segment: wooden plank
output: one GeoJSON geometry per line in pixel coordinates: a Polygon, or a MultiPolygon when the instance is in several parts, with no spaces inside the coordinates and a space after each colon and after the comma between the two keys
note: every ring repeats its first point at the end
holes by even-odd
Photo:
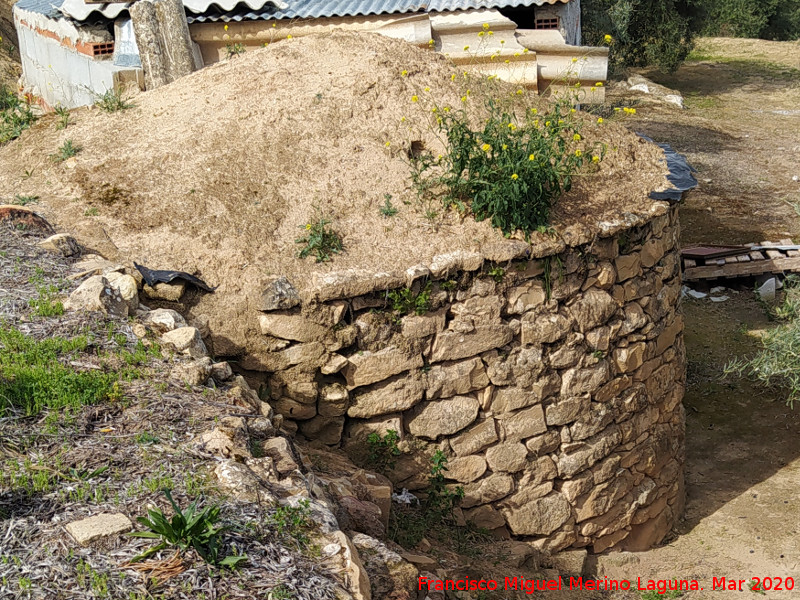
{"type": "MultiPolygon", "coordinates": [[[[740,262],[750,262],[751,260],[750,256],[748,255],[740,255],[736,257],[739,263],[740,262]]],[[[800,255],[800,252],[797,254],[800,255]]]]}
{"type": "Polygon", "coordinates": [[[768,258],[773,259],[777,259],[784,258],[785,256],[782,252],[775,250],[766,250],[765,253],[766,253],[768,258]]]}
{"type": "Polygon", "coordinates": [[[724,258],[724,262],[727,264],[735,263],[738,262],[737,257],[733,256],[729,256],[724,258]]]}
{"type": "Polygon", "coordinates": [[[696,261],[692,259],[684,259],[684,267],[685,269],[692,268],[696,267],[696,261]]]}
{"type": "Polygon", "coordinates": [[[800,250],[788,250],[786,254],[790,257],[795,257],[800,256],[800,250]]]}
{"type": "Polygon", "coordinates": [[[754,251],[749,254],[752,260],[757,261],[763,260],[766,257],[759,251],[754,251]]]}
{"type": "Polygon", "coordinates": [[[800,257],[788,258],[772,259],[753,261],[746,263],[727,264],[722,266],[704,266],[691,268],[687,268],[684,273],[686,280],[717,278],[720,277],[736,277],[763,274],[761,273],[788,271],[800,271],[800,257]]]}
{"type": "Polygon", "coordinates": [[[793,245],[794,243],[791,238],[785,238],[778,241],[779,245],[793,245]]]}

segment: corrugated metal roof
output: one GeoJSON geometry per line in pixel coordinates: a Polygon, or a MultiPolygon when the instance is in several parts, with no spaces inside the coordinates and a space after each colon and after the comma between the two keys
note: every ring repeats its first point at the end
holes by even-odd
{"type": "Polygon", "coordinates": [[[265,6],[260,10],[254,10],[250,12],[237,11],[220,11],[208,10],[196,15],[188,13],[189,22],[237,21],[283,19],[359,16],[399,13],[426,12],[439,12],[485,8],[526,7],[568,2],[570,0],[289,0],[287,8],[281,9],[265,6]]]}
{"type": "MultiPolygon", "coordinates": [[[[496,8],[530,6],[540,6],[570,0],[291,0],[287,2],[280,0],[184,0],[189,22],[239,21],[250,20],[293,19],[371,15],[420,12],[440,12],[484,8],[496,8]]],[[[33,11],[57,19],[59,12],[78,21],[85,21],[92,15],[114,19],[121,13],[128,10],[132,3],[85,4],[83,0],[19,0],[18,4],[21,9],[33,11]]]]}
{"type": "Polygon", "coordinates": [[[15,4],[19,9],[34,13],[41,14],[50,18],[56,19],[62,16],[59,9],[64,0],[20,0],[15,4]]]}

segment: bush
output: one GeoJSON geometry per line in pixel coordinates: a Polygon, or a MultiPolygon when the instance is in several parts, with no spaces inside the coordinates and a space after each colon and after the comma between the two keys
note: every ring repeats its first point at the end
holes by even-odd
{"type": "Polygon", "coordinates": [[[690,27],[691,0],[596,0],[582,4],[582,32],[584,44],[601,45],[608,34],[613,38],[608,66],[612,73],[618,73],[629,67],[656,66],[662,70],[671,72],[677,69],[692,49],[692,31],[690,27]]]}
{"type": "Polygon", "coordinates": [[[22,100],[13,90],[0,83],[0,145],[4,144],[20,136],[23,131],[31,126],[35,122],[36,118],[29,103],[22,100]]]}
{"type": "Polygon", "coordinates": [[[487,101],[488,116],[479,127],[473,127],[465,111],[436,107],[438,129],[446,140],[446,152],[436,158],[426,152],[412,158],[412,178],[419,195],[428,202],[442,196],[445,206],[453,206],[462,211],[471,210],[476,220],[490,219],[493,225],[509,235],[519,230],[525,235],[547,226],[551,207],[562,194],[570,189],[573,176],[589,161],[600,161],[603,152],[593,154],[595,148],[586,144],[580,134],[582,121],[574,115],[572,98],[561,97],[542,114],[535,108],[528,109],[524,117],[520,117],[511,109],[502,108],[493,100],[487,101]]]}
{"type": "Polygon", "coordinates": [[[694,6],[694,20],[696,29],[705,35],[757,38],[776,40],[793,40],[800,37],[800,0],[703,0],[694,6]]]}

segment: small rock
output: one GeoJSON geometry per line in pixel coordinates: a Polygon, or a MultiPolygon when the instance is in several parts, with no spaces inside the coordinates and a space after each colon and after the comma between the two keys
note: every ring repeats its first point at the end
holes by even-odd
{"type": "Polygon", "coordinates": [[[110,272],[105,276],[112,288],[116,289],[128,306],[129,314],[133,314],[139,306],[138,289],[135,279],[131,276],[123,273],[115,272],[110,272]]]}
{"type": "Polygon", "coordinates": [[[211,365],[211,376],[217,381],[227,381],[233,377],[233,373],[230,364],[226,361],[218,362],[211,365]]]}
{"type": "Polygon", "coordinates": [[[149,326],[159,333],[165,333],[181,327],[186,327],[187,323],[179,313],[170,309],[159,308],[148,312],[141,317],[144,324],[149,326]]]}
{"type": "Polygon", "coordinates": [[[196,386],[203,385],[210,375],[212,370],[211,361],[210,357],[204,357],[197,361],[186,362],[175,365],[172,369],[170,375],[171,379],[181,384],[192,386],[196,386]]]}
{"type": "Polygon", "coordinates": [[[172,349],[180,353],[187,354],[196,358],[201,358],[209,354],[198,330],[193,327],[182,327],[165,333],[160,339],[168,349],[172,349]]]}
{"type": "Polygon", "coordinates": [[[300,304],[299,294],[285,276],[274,278],[268,282],[262,295],[260,306],[258,308],[263,311],[282,310],[292,308],[300,304]]]}
{"type": "Polygon", "coordinates": [[[148,298],[170,301],[179,301],[185,290],[186,284],[183,280],[176,283],[156,283],[155,286],[144,285],[143,290],[145,294],[148,298]]]}
{"type": "Polygon", "coordinates": [[[66,529],[79,544],[86,545],[96,539],[127,532],[132,529],[132,523],[128,517],[120,513],[104,513],[67,524],[66,529]]]}
{"type": "Polygon", "coordinates": [[[65,308],[76,310],[83,310],[100,312],[113,316],[124,317],[128,316],[128,306],[118,291],[111,286],[105,277],[97,275],[86,279],[77,289],[73,291],[65,304],[65,308]]]}
{"type": "Polygon", "coordinates": [[[438,566],[438,561],[430,557],[424,555],[405,552],[407,553],[401,553],[402,558],[411,563],[419,567],[426,568],[433,568],[438,566]]]}
{"type": "Polygon", "coordinates": [[[80,248],[75,238],[65,233],[53,235],[38,243],[38,246],[53,253],[60,254],[65,257],[71,257],[79,254],[80,248]]]}

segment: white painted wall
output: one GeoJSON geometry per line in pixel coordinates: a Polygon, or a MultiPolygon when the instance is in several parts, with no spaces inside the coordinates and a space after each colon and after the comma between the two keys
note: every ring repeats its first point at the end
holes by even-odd
{"type": "Polygon", "coordinates": [[[61,45],[58,41],[41,35],[29,27],[20,23],[21,19],[34,26],[50,25],[46,29],[60,33],[58,27],[62,23],[48,19],[42,15],[20,10],[15,7],[14,11],[15,23],[19,39],[25,89],[40,97],[51,106],[59,105],[70,108],[96,103],[98,97],[114,87],[114,73],[127,69],[114,66],[111,57],[98,60],[61,45]]]}

